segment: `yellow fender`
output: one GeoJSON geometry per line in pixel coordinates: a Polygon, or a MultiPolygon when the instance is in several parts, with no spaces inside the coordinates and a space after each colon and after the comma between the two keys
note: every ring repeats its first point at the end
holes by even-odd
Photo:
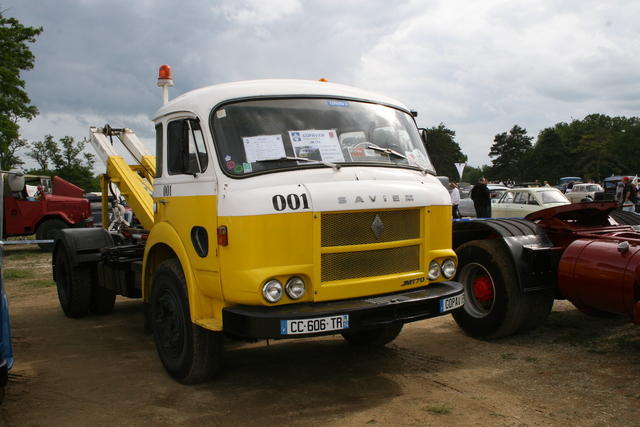
{"type": "Polygon", "coordinates": [[[203,324],[207,329],[222,330],[222,319],[213,319],[214,311],[210,299],[200,293],[197,286],[194,272],[184,245],[175,229],[169,224],[164,221],[155,225],[150,233],[146,244],[142,277],[142,293],[144,302],[149,304],[153,275],[155,270],[163,261],[174,257],[178,258],[183,270],[186,282],[188,295],[191,319],[193,323],[203,324]]]}

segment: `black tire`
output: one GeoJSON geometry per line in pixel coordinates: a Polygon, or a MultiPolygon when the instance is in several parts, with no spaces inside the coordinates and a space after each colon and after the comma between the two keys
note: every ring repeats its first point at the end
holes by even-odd
{"type": "Polygon", "coordinates": [[[615,220],[618,224],[623,225],[640,225],[640,215],[632,212],[617,210],[610,212],[609,216],[615,220]]]}
{"type": "Polygon", "coordinates": [[[215,332],[207,330],[195,324],[191,321],[185,277],[178,259],[171,259],[162,263],[155,272],[152,285],[151,296],[151,324],[156,345],[161,362],[170,376],[182,384],[192,384],[208,380],[214,376],[222,362],[223,338],[222,332],[215,332]]]}
{"type": "Polygon", "coordinates": [[[484,339],[494,339],[511,335],[519,331],[525,324],[529,309],[525,296],[518,286],[518,280],[514,265],[501,241],[497,240],[480,240],[466,243],[460,246],[457,251],[459,261],[458,272],[455,280],[463,284],[465,292],[465,302],[464,309],[454,311],[452,315],[459,326],[472,337],[484,339]]]}
{"type": "Polygon", "coordinates": [[[66,316],[72,318],[82,317],[88,314],[90,309],[91,293],[91,273],[89,267],[85,266],[74,267],[71,263],[65,246],[61,245],[55,253],[55,275],[58,295],[61,307],[66,316]]]}
{"type": "MultiPolygon", "coordinates": [[[[36,240],[54,240],[60,230],[68,228],[68,224],[60,220],[56,219],[49,219],[40,224],[36,231],[36,240]]],[[[43,250],[50,252],[53,250],[53,243],[39,243],[38,246],[43,250]]]]}
{"type": "Polygon", "coordinates": [[[404,324],[401,323],[390,326],[357,332],[347,333],[342,334],[343,338],[349,343],[361,347],[381,347],[391,342],[399,335],[403,328],[404,324]]]}
{"type": "Polygon", "coordinates": [[[110,313],[114,308],[116,297],[116,293],[109,289],[99,285],[94,281],[92,285],[90,304],[90,311],[92,314],[103,315],[110,313]]]}
{"type": "Polygon", "coordinates": [[[555,293],[554,289],[545,289],[547,290],[542,290],[527,292],[524,295],[526,299],[527,309],[527,313],[525,321],[517,333],[525,333],[534,330],[543,324],[551,312],[555,301],[555,293]]]}

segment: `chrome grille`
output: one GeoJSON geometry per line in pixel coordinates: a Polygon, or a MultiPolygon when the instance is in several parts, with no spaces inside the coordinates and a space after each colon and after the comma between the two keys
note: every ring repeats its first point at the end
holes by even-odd
{"type": "Polygon", "coordinates": [[[420,250],[419,245],[410,246],[378,250],[322,254],[321,259],[322,265],[321,282],[387,275],[419,270],[420,266],[419,258],[420,250]]]}
{"type": "Polygon", "coordinates": [[[380,243],[420,238],[420,209],[408,209],[406,210],[374,211],[366,211],[323,214],[321,226],[321,246],[326,247],[380,243]],[[384,225],[380,239],[377,239],[371,227],[375,219],[377,214],[384,225]]]}
{"type": "Polygon", "coordinates": [[[323,214],[321,218],[321,248],[332,248],[331,252],[321,253],[321,282],[362,278],[416,271],[420,271],[420,245],[416,245],[415,239],[419,239],[421,234],[420,209],[346,212],[323,214]],[[379,249],[375,247],[376,244],[409,241],[405,246],[379,249]],[[340,246],[362,245],[362,250],[339,252],[340,246]],[[384,225],[378,239],[372,227],[375,223],[378,227],[380,222],[384,225]]]}

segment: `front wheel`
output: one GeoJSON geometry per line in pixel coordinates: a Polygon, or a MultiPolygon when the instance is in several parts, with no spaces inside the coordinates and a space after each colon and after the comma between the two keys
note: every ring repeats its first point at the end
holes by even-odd
{"type": "Polygon", "coordinates": [[[348,343],[362,347],[381,347],[393,341],[400,333],[404,325],[400,324],[374,329],[357,332],[345,333],[341,334],[348,343]]]}
{"type": "MultiPolygon", "coordinates": [[[[48,219],[38,226],[36,233],[36,240],[55,240],[56,237],[60,230],[68,228],[68,225],[64,222],[60,220],[56,219],[48,219]]],[[[53,250],[53,243],[38,243],[38,246],[43,250],[50,252],[53,250]]]]}
{"type": "Polygon", "coordinates": [[[518,286],[518,280],[514,265],[501,241],[497,240],[479,240],[466,243],[459,247],[457,251],[459,262],[458,273],[455,280],[463,284],[465,293],[465,308],[451,313],[457,323],[465,332],[474,337],[485,339],[493,339],[507,336],[516,333],[524,326],[529,309],[525,296],[518,286]]]}
{"type": "Polygon", "coordinates": [[[216,373],[221,363],[223,346],[223,336],[222,332],[209,331],[195,324],[191,320],[186,283],[183,271],[177,259],[171,259],[162,263],[155,272],[152,285],[150,315],[151,325],[158,353],[162,363],[169,375],[177,381],[183,384],[192,384],[208,380],[216,373]]]}

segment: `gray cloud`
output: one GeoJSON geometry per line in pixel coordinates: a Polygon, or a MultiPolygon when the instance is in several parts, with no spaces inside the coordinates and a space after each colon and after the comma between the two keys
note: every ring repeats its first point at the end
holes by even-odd
{"type": "Polygon", "coordinates": [[[171,97],[203,85],[258,78],[327,78],[334,82],[358,86],[387,94],[420,111],[419,125],[429,127],[443,123],[457,133],[457,139],[473,167],[491,163],[488,154],[494,136],[518,124],[535,137],[542,128],[593,113],[640,116],[640,99],[637,79],[640,66],[640,31],[635,20],[640,14],[640,3],[623,1],[603,2],[588,0],[581,2],[487,0],[483,1],[368,1],[234,0],[174,2],[170,1],[66,0],[6,0],[1,4],[6,16],[16,17],[24,25],[44,27],[44,32],[31,47],[36,57],[36,69],[23,74],[31,100],[42,114],[30,123],[21,123],[23,137],[31,141],[41,140],[44,135],[84,137],[90,125],[130,126],[152,149],[153,131],[150,120],[162,99],[156,84],[158,66],[164,63],[171,65],[175,82],[171,97]]]}

